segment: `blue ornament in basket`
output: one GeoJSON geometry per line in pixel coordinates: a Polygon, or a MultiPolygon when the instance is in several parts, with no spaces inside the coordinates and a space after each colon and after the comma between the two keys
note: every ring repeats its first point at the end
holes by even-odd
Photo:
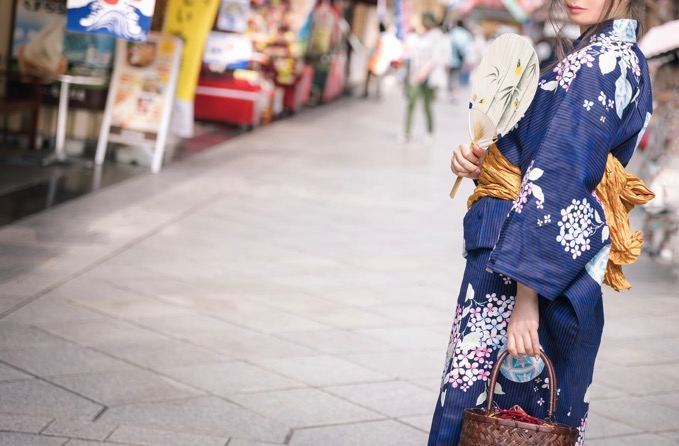
{"type": "MultiPolygon", "coordinates": [[[[545,365],[543,359],[526,356],[522,356],[518,358],[508,356],[501,366],[500,369],[501,374],[506,378],[514,382],[523,383],[530,381],[538,377],[544,369],[545,365]]],[[[504,346],[499,353],[500,354],[506,350],[506,346],[504,346]]]]}

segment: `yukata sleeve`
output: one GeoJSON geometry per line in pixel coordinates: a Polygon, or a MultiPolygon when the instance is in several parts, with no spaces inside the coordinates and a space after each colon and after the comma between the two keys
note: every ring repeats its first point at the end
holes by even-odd
{"type": "Polygon", "coordinates": [[[542,89],[563,97],[552,113],[546,113],[541,122],[531,124],[545,126],[544,136],[534,158],[524,173],[519,196],[505,221],[488,265],[489,269],[513,279],[535,290],[544,298],[553,299],[561,295],[567,287],[600,252],[605,254],[609,244],[609,232],[602,207],[594,191],[604,173],[608,156],[626,115],[632,107],[634,89],[631,77],[623,65],[605,74],[592,60],[584,59],[578,70],[566,67],[561,74],[560,80],[540,85],[542,89]]]}

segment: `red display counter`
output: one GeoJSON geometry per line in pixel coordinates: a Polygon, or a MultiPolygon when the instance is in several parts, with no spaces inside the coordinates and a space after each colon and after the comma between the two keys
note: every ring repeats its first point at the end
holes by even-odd
{"type": "Polygon", "coordinates": [[[228,77],[200,77],[196,91],[194,111],[196,119],[229,123],[254,127],[260,124],[263,112],[270,100],[270,89],[265,89],[261,85],[253,84],[247,81],[228,77]]]}

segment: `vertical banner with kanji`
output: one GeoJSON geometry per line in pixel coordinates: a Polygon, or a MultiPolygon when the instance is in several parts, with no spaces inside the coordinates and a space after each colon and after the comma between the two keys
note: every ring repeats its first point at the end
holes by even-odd
{"type": "Polygon", "coordinates": [[[163,32],[180,37],[184,42],[184,48],[177,89],[172,128],[177,135],[184,138],[193,137],[193,110],[195,93],[203,57],[206,40],[213,26],[221,0],[169,0],[166,10],[163,32]]]}
{"type": "Polygon", "coordinates": [[[73,32],[107,34],[127,41],[146,41],[150,27],[155,5],[155,0],[67,0],[67,30],[73,32]]]}

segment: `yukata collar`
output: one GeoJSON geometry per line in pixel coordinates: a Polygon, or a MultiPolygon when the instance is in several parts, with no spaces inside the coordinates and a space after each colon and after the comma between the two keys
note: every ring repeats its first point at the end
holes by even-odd
{"type": "MultiPolygon", "coordinates": [[[[629,43],[636,43],[639,30],[639,22],[633,19],[619,19],[615,20],[610,20],[603,23],[597,30],[597,34],[605,34],[616,40],[629,43]]],[[[584,34],[574,41],[574,46],[578,47],[584,36],[584,34]]]]}

